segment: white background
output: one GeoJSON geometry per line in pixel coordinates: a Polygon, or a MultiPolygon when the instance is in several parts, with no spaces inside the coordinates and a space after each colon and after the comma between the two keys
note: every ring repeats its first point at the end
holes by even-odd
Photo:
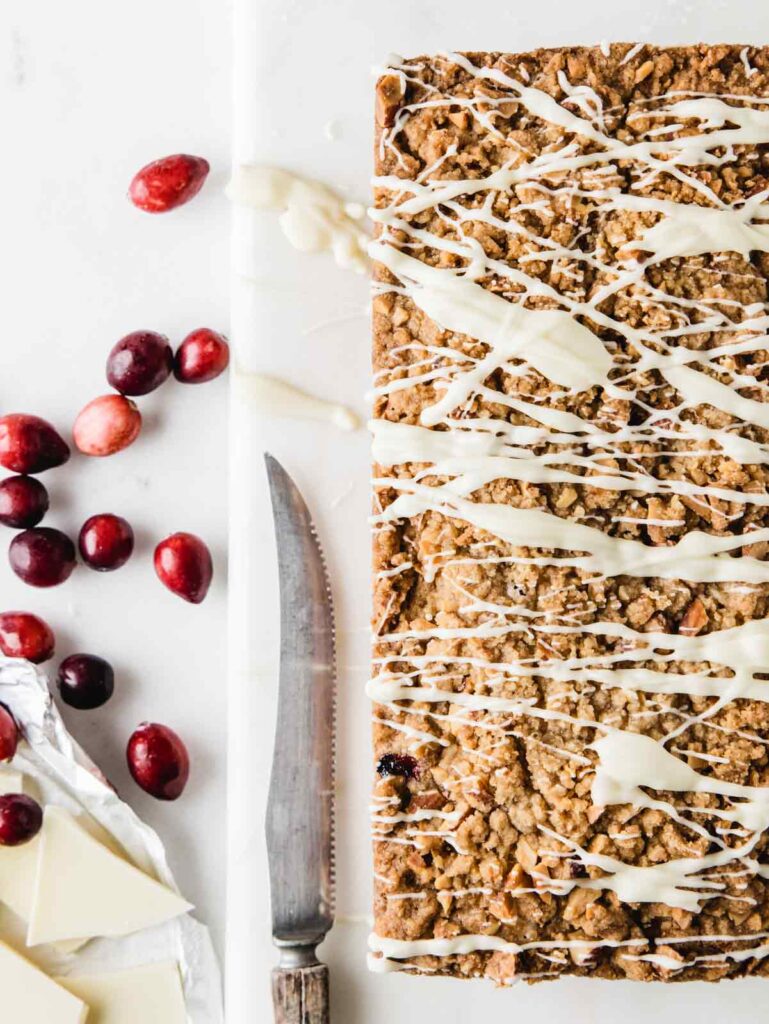
{"type": "MultiPolygon", "coordinates": [[[[83,0],[5,0],[0,7],[0,297],[0,411],[36,411],[66,429],[83,403],[106,390],[102,365],[113,340],[140,326],[166,331],[175,341],[200,324],[226,328],[228,309],[227,205],[221,193],[229,161],[232,67],[229,5],[223,0],[132,0],[131,5],[83,0]],[[181,150],[204,154],[214,166],[209,184],[194,204],[163,218],[133,211],[123,196],[134,169],[156,156],[181,150]]],[[[65,712],[69,726],[132,803],[164,836],[177,878],[223,946],[225,862],[225,706],[226,384],[222,381],[198,389],[169,385],[141,402],[148,428],[134,447],[111,461],[78,460],[47,475],[55,507],[48,521],[72,531],[93,511],[117,511],[132,519],[140,540],[135,560],[117,574],[100,576],[82,568],[62,589],[31,591],[13,578],[0,551],[0,606],[29,608],[46,616],[60,635],[59,654],[88,649],[114,661],[119,690],[111,705],[94,713],[65,712]],[[194,773],[188,792],[176,805],[158,805],[135,789],[124,767],[123,746],[132,728],[145,717],[169,723],[189,741],[194,773]],[[218,576],[206,604],[196,609],[171,597],[155,581],[149,556],[157,538],[179,528],[199,532],[213,547],[218,576]]],[[[298,478],[315,512],[331,563],[340,622],[339,922],[323,952],[332,967],[336,1024],[543,1018],[553,1022],[676,1021],[685,1013],[732,1021],[769,1019],[765,983],[644,987],[574,982],[497,992],[483,984],[367,975],[364,960],[369,882],[365,811],[371,768],[363,687],[366,678],[368,446],[364,433],[348,437],[324,426],[262,420],[237,401],[232,416],[233,613],[230,618],[232,648],[229,974],[231,1024],[269,1019],[268,970],[273,960],[260,818],[270,757],[277,640],[274,559],[260,460],[261,447],[270,447],[298,478]]],[[[355,198],[367,198],[371,146],[372,66],[393,50],[405,55],[453,47],[522,50],[535,46],[608,40],[769,42],[769,9],[757,0],[561,0],[461,2],[453,0],[236,0],[236,158],[268,160],[323,178],[355,198]]],[[[242,366],[273,372],[363,410],[369,350],[365,284],[322,259],[291,253],[270,216],[237,215],[232,328],[242,366]]]]}
{"type": "MultiPolygon", "coordinates": [[[[176,0],[136,0],[129,5],[78,0],[3,0],[0,11],[0,410],[39,413],[67,433],[81,405],[107,390],[103,366],[111,344],[129,330],[148,328],[166,332],[176,344],[188,330],[204,325],[227,330],[228,317],[228,206],[220,191],[229,168],[230,32],[227,5],[176,0]],[[213,167],[210,183],[194,204],[162,218],[134,210],[124,196],[134,171],[153,158],[182,150],[207,156],[213,167]]],[[[117,692],[107,707],[90,713],[63,709],[68,725],[122,794],[164,837],[177,879],[222,948],[224,921],[226,534],[226,382],[222,380],[195,388],[168,383],[139,403],[146,418],[145,432],[131,449],[109,460],[74,457],[68,465],[41,477],[51,490],[52,510],[45,522],[75,534],[87,515],[108,510],[125,515],[136,529],[138,545],[132,562],[115,574],[97,574],[82,566],[65,585],[46,592],[25,587],[8,569],[5,550],[13,532],[0,525],[0,608],[22,608],[44,615],[58,634],[57,658],[79,650],[101,654],[115,665],[117,692]],[[130,732],[144,719],[166,722],[186,738],[193,772],[187,793],[175,804],[161,804],[140,792],[128,775],[123,751],[130,732]],[[213,549],[217,578],[206,602],[197,608],[176,599],[155,580],[151,557],[154,543],[167,533],[184,529],[201,534],[213,549]]]]}
{"type": "MultiPolygon", "coordinates": [[[[228,966],[231,1024],[270,1018],[266,963],[272,960],[260,816],[270,755],[277,632],[273,549],[261,468],[253,453],[266,445],[294,472],[315,512],[333,572],[340,624],[339,916],[322,953],[331,965],[336,1024],[401,1024],[523,1020],[604,1024],[618,1020],[677,1023],[683,1015],[731,1022],[769,1020],[767,982],[673,986],[569,981],[497,992],[486,983],[367,974],[364,961],[370,886],[366,807],[372,772],[365,697],[368,596],[368,454],[366,437],[342,435],[330,427],[263,420],[236,401],[233,440],[237,508],[233,507],[233,681],[230,730],[234,766],[231,784],[234,811],[231,822],[230,876],[232,896],[228,966]]],[[[489,0],[476,4],[448,0],[238,0],[236,30],[235,157],[277,163],[332,183],[350,198],[367,199],[372,147],[372,67],[392,51],[407,56],[449,48],[523,50],[538,46],[630,40],[686,43],[696,41],[769,42],[769,7],[755,0],[489,0]],[[323,131],[331,120],[333,142],[323,131]]],[[[335,268],[329,259],[290,252],[271,215],[242,213],[236,217],[233,328],[243,365],[283,375],[313,391],[360,406],[368,382],[369,329],[360,312],[366,300],[366,282],[335,268]]]]}

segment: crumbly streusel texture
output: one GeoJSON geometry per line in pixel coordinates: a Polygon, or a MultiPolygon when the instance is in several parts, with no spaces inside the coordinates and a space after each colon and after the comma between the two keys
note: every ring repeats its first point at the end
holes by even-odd
{"type": "MultiPolygon", "coordinates": [[[[639,692],[509,673],[501,683],[494,664],[619,654],[624,641],[584,632],[510,632],[497,637],[392,639],[392,634],[469,627],[485,619],[464,612],[468,596],[497,605],[514,603],[553,622],[617,622],[641,632],[703,634],[768,616],[769,587],[625,577],[595,578],[574,567],[505,562],[512,552],[536,555],[455,518],[431,511],[376,528],[374,543],[374,637],[375,672],[411,672],[413,682],[447,689],[445,703],[375,705],[375,766],[385,754],[409,754],[417,760],[415,773],[375,775],[378,806],[407,812],[414,820],[375,826],[375,932],[401,941],[492,934],[519,945],[552,940],[554,949],[412,957],[408,970],[508,981],[575,975],[646,980],[713,980],[769,972],[769,958],[707,960],[708,954],[741,948],[739,942],[708,944],[701,937],[753,935],[768,929],[769,884],[750,872],[721,877],[722,892],[695,913],[657,903],[624,903],[610,890],[579,888],[558,896],[546,884],[574,872],[600,879],[601,869],[574,865],[543,829],[571,838],[584,849],[642,866],[709,852],[708,838],[658,809],[594,805],[591,799],[593,720],[660,738],[690,721],[674,745],[696,771],[742,785],[769,785],[769,703],[737,700],[701,721],[713,698],[639,692]],[[491,693],[526,698],[563,714],[558,719],[462,710],[451,695],[491,693]],[[627,956],[630,939],[647,941],[632,954],[656,953],[658,962],[627,956]],[[433,822],[419,813],[427,809],[450,816],[433,822]],[[691,945],[665,941],[691,936],[691,945]],[[689,965],[671,971],[670,960],[689,965]]],[[[408,81],[388,74],[377,83],[376,174],[414,180],[438,162],[441,179],[480,177],[569,141],[569,134],[504,100],[504,90],[472,76],[448,58],[408,60],[408,81]]],[[[617,44],[607,58],[598,47],[467,55],[478,67],[496,67],[564,103],[564,82],[589,87],[602,101],[607,131],[630,143],[654,125],[646,113],[668,94],[769,95],[769,50],[726,46],[643,49],[627,59],[631,46],[617,44]]],[[[492,208],[501,221],[519,220],[544,241],[601,255],[596,261],[537,260],[530,238],[475,220],[464,231],[491,257],[587,304],[612,280],[606,271],[656,219],[645,212],[597,209],[593,204],[522,183],[497,195],[492,208]]],[[[606,490],[583,483],[536,484],[498,478],[475,491],[471,500],[542,509],[648,545],[670,545],[693,529],[721,535],[769,525],[765,506],[669,494],[606,490]]],[[[768,254],[718,253],[666,260],[650,268],[640,283],[601,298],[601,312],[645,328],[683,315],[694,328],[679,342],[699,351],[713,346],[704,302],[739,321],[743,307],[767,302],[768,254]]],[[[533,426],[525,414],[489,398],[489,391],[549,404],[613,431],[638,418],[639,398],[649,410],[672,408],[676,394],[654,369],[635,376],[626,402],[606,398],[600,385],[570,396],[531,369],[516,374],[514,366],[495,371],[464,411],[503,419],[513,426],[533,426]]],[[[479,359],[484,341],[442,330],[397,288],[375,296],[373,364],[377,382],[424,376],[426,354],[447,348],[479,359]]],[[[767,490],[768,466],[740,464],[714,448],[692,458],[688,442],[651,440],[621,450],[652,476],[759,493],[767,490]]],[[[739,148],[730,159],[691,172],[727,203],[754,195],[769,184],[769,151],[758,145],[739,148]]],[[[433,380],[416,380],[375,400],[375,418],[412,425],[443,393],[433,380]]],[[[642,180],[636,169],[617,162],[603,181],[633,193],[684,202],[699,201],[689,185],[668,174],[642,180]]],[[[724,357],[717,370],[742,377],[741,394],[763,400],[766,351],[724,357]]],[[[706,811],[729,806],[721,796],[662,793],[679,807],[700,807],[697,823],[713,829],[724,823],[706,811]]],[[[448,238],[456,229],[450,211],[431,208],[410,217],[411,226],[448,238]]],[[[462,258],[402,236],[410,254],[436,266],[461,268],[462,258]]],[[[632,366],[634,354],[623,338],[584,316],[583,322],[632,366]]],[[[716,428],[733,423],[732,416],[702,405],[690,419],[716,428]]],[[[648,660],[637,666],[673,672],[707,671],[712,665],[648,660]]],[[[414,476],[418,465],[375,466],[376,478],[414,476]]],[[[516,302],[516,286],[489,274],[482,285],[516,302]]],[[[387,508],[399,493],[382,482],[375,487],[375,513],[387,508]]],[[[741,435],[766,445],[769,431],[742,424],[741,435]]],[[[377,186],[376,207],[391,205],[397,192],[377,186]]],[[[573,173],[582,190],[598,187],[587,170],[573,173]]],[[[553,308],[552,298],[527,298],[529,308],[553,308]]],[[[377,264],[376,280],[397,285],[397,279],[377,264]]],[[[459,200],[471,208],[487,199],[483,192],[459,200]]],[[[741,552],[764,560],[769,545],[741,552]]],[[[768,860],[764,838],[753,855],[768,860]]],[[[583,151],[593,144],[575,137],[575,146],[583,151]]]]}

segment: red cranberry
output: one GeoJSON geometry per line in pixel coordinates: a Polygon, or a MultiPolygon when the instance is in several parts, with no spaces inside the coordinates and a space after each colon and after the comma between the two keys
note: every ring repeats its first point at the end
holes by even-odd
{"type": "Polygon", "coordinates": [[[59,530],[42,527],[37,527],[23,531],[12,539],[9,551],[10,564],[15,573],[25,582],[36,587],[51,587],[62,583],[69,578],[75,566],[75,547],[71,540],[59,530]]]}
{"type": "Polygon", "coordinates": [[[134,546],[134,532],[129,523],[122,517],[111,514],[98,514],[89,518],[81,529],[79,537],[79,551],[84,562],[96,571],[111,571],[122,567],[132,554],[134,546]]]}
{"type": "Polygon", "coordinates": [[[49,626],[38,616],[25,612],[11,611],[0,614],[0,650],[8,657],[21,658],[37,664],[47,661],[53,656],[55,645],[55,637],[49,626]]]}
{"type": "Polygon", "coordinates": [[[414,778],[418,773],[418,762],[413,756],[405,754],[387,753],[381,757],[376,768],[379,775],[383,777],[394,776],[401,776],[407,778],[414,778]]]}
{"type": "Polygon", "coordinates": [[[126,448],[135,441],[140,432],[142,420],[141,415],[134,402],[122,395],[110,394],[95,399],[85,406],[76,419],[73,430],[73,434],[76,446],[83,454],[100,457],[112,455],[126,448]]]}
{"type": "Polygon", "coordinates": [[[92,710],[100,707],[108,701],[114,692],[114,672],[111,666],[106,660],[94,655],[80,653],[71,655],[62,661],[58,672],[57,683],[62,699],[67,705],[80,710],[92,710]]]}
{"type": "Polygon", "coordinates": [[[129,198],[135,206],[149,213],[164,213],[184,204],[196,196],[202,187],[210,170],[210,165],[205,159],[185,154],[178,154],[156,160],[142,168],[134,177],[129,188],[129,198]]]}
{"type": "Polygon", "coordinates": [[[208,382],[219,376],[228,367],[230,355],[228,342],[224,336],[207,328],[200,328],[187,335],[182,342],[175,355],[174,372],[176,379],[183,383],[194,384],[208,382]]]}
{"type": "Polygon", "coordinates": [[[42,520],[49,508],[49,497],[45,486],[33,477],[25,476],[13,476],[0,481],[0,523],[15,528],[22,529],[35,526],[42,520]]]}
{"type": "Polygon", "coordinates": [[[189,775],[189,755],[183,742],[177,734],[166,726],[155,723],[143,723],[131,736],[127,749],[127,759],[130,772],[137,784],[150,795],[162,800],[175,800],[181,795],[187,783],[189,775]]]}
{"type": "Polygon", "coordinates": [[[136,331],[127,335],[117,342],[111,351],[107,363],[107,379],[111,386],[124,395],[135,396],[145,395],[155,390],[168,378],[173,367],[174,357],[167,336],[151,331],[136,331]]]}
{"type": "Polygon", "coordinates": [[[21,414],[9,414],[0,418],[0,465],[15,473],[35,474],[60,465],[69,460],[70,450],[67,444],[51,424],[36,416],[21,414]]]}
{"type": "Polygon", "coordinates": [[[12,847],[21,845],[28,842],[38,834],[42,826],[43,820],[43,811],[39,804],[31,797],[21,794],[7,794],[0,797],[0,846],[12,847]]]}
{"type": "Polygon", "coordinates": [[[208,591],[213,575],[212,559],[208,548],[201,539],[190,533],[180,532],[170,536],[157,545],[154,556],[155,570],[162,583],[170,590],[190,603],[198,604],[203,601],[208,591]]]}
{"type": "Polygon", "coordinates": [[[19,737],[17,724],[12,714],[4,705],[0,704],[0,762],[12,760],[16,753],[19,737]]]}

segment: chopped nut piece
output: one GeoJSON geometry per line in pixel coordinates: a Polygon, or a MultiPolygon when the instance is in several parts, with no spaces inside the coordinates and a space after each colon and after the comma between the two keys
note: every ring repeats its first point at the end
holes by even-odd
{"type": "Polygon", "coordinates": [[[687,608],[678,625],[678,632],[682,634],[692,635],[696,635],[708,624],[708,616],[704,606],[699,598],[695,598],[687,608]]]}
{"type": "Polygon", "coordinates": [[[376,93],[376,123],[383,127],[391,127],[395,122],[396,115],[404,94],[402,76],[395,74],[389,74],[380,78],[377,84],[376,93]]]}

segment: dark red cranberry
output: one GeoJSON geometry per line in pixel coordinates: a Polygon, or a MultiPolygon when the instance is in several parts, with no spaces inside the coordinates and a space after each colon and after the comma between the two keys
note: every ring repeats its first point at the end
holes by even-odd
{"type": "Polygon", "coordinates": [[[228,342],[224,336],[208,328],[200,328],[187,335],[177,350],[174,365],[174,376],[182,383],[194,384],[207,382],[216,378],[225,371],[229,363],[230,354],[228,342]]]}
{"type": "Polygon", "coordinates": [[[210,169],[209,163],[203,158],[185,154],[175,154],[155,161],[143,167],[134,177],[129,188],[129,198],[134,205],[148,213],[163,213],[180,206],[194,198],[203,186],[210,169]]]}
{"type": "Polygon", "coordinates": [[[35,478],[27,476],[13,476],[0,481],[0,524],[19,529],[23,529],[35,526],[42,520],[49,508],[49,497],[45,486],[35,478]]]}
{"type": "Polygon", "coordinates": [[[102,658],[94,655],[79,653],[70,656],[63,660],[58,670],[57,683],[62,699],[67,705],[80,710],[91,710],[102,706],[109,700],[114,691],[114,672],[110,664],[102,658]]]}
{"type": "Polygon", "coordinates": [[[0,762],[12,760],[16,753],[19,737],[17,724],[12,714],[4,705],[0,704],[0,762]]]}
{"type": "Polygon", "coordinates": [[[27,843],[39,833],[43,822],[43,811],[39,804],[31,797],[21,794],[7,794],[0,797],[0,846],[12,847],[27,843]]]}
{"type": "Polygon", "coordinates": [[[130,772],[137,784],[150,795],[162,800],[175,800],[181,795],[187,783],[189,775],[189,755],[183,742],[175,732],[166,726],[155,723],[143,723],[131,736],[127,749],[127,759],[130,772]]]}
{"type": "Polygon", "coordinates": [[[387,753],[380,758],[377,767],[378,774],[383,777],[394,776],[401,776],[407,778],[414,778],[418,773],[418,763],[417,759],[410,755],[405,754],[387,753]]]}
{"type": "Polygon", "coordinates": [[[125,519],[119,516],[105,513],[92,516],[84,523],[79,535],[79,551],[84,562],[96,571],[111,571],[122,567],[132,554],[134,546],[134,535],[132,527],[125,519]]]}
{"type": "Polygon", "coordinates": [[[167,538],[156,547],[154,558],[155,569],[159,578],[169,590],[191,603],[198,604],[203,601],[208,591],[213,575],[213,565],[209,550],[201,539],[191,533],[179,532],[167,538]]]}
{"type": "Polygon", "coordinates": [[[155,390],[169,377],[174,364],[174,356],[167,337],[154,331],[135,331],[125,336],[115,344],[109,355],[107,362],[107,378],[111,386],[124,395],[133,396],[145,395],[155,390]]]}
{"type": "Polygon", "coordinates": [[[9,414],[0,418],[0,465],[13,472],[24,474],[36,474],[65,463],[70,458],[70,448],[51,424],[36,416],[21,414],[9,414]]]}
{"type": "Polygon", "coordinates": [[[55,637],[49,626],[39,617],[28,612],[11,611],[0,614],[0,650],[8,657],[21,658],[37,664],[49,660],[53,655],[55,647],[55,637]]]}
{"type": "Polygon", "coordinates": [[[59,530],[43,527],[36,527],[22,532],[14,537],[10,544],[9,553],[10,564],[15,573],[25,582],[36,587],[51,587],[62,583],[69,578],[75,566],[76,555],[74,545],[70,539],[59,530]]]}

